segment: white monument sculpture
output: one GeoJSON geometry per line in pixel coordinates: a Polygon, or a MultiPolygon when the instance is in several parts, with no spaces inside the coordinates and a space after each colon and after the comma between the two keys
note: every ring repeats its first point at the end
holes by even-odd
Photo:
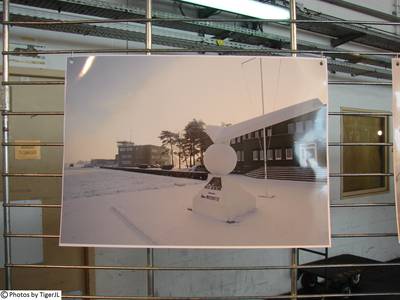
{"type": "Polygon", "coordinates": [[[229,223],[235,223],[241,216],[256,209],[256,198],[242,187],[239,181],[233,177],[228,175],[235,168],[237,161],[237,157],[235,151],[230,145],[222,143],[217,143],[210,146],[206,151],[204,155],[204,163],[207,169],[210,173],[211,178],[201,191],[194,197],[192,211],[204,215],[229,223]]]}

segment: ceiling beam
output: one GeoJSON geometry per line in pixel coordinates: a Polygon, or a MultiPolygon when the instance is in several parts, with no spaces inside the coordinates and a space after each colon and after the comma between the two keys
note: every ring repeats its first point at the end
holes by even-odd
{"type": "Polygon", "coordinates": [[[337,38],[331,39],[330,43],[333,48],[335,48],[339,46],[354,40],[363,36],[365,36],[365,33],[353,33],[337,38]]]}
{"type": "Polygon", "coordinates": [[[400,17],[382,12],[374,9],[369,8],[365,6],[360,5],[343,0],[320,0],[321,2],[325,2],[337,6],[349,9],[355,11],[384,20],[394,22],[400,22],[400,17]]]}

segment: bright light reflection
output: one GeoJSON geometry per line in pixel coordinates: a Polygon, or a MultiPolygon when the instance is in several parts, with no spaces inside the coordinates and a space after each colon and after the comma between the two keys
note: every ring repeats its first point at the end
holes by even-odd
{"type": "Polygon", "coordinates": [[[86,60],[86,61],[80,73],[79,74],[79,78],[80,78],[84,77],[92,66],[95,59],[95,56],[89,56],[86,60]]]}

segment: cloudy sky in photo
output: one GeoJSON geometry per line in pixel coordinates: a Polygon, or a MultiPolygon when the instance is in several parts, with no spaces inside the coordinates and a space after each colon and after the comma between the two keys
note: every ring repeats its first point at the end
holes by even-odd
{"type": "Polygon", "coordinates": [[[210,125],[233,124],[261,115],[263,111],[261,81],[263,77],[264,105],[265,113],[313,98],[320,98],[321,102],[327,103],[326,86],[327,82],[325,66],[321,66],[319,59],[270,58],[266,57],[261,60],[255,57],[225,56],[147,56],[132,55],[124,56],[71,57],[67,61],[65,112],[65,162],[68,163],[95,158],[114,158],[117,151],[116,142],[122,140],[131,140],[137,144],[149,144],[160,145],[159,135],[161,130],[182,131],[185,125],[194,118],[201,120],[210,125]]]}

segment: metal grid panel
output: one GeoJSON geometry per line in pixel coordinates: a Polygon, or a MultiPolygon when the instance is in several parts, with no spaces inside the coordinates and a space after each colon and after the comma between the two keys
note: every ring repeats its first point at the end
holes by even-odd
{"type": "MultiPolygon", "coordinates": [[[[290,49],[290,39],[284,35],[275,33],[268,33],[242,27],[237,25],[238,21],[245,22],[254,22],[254,19],[235,18],[231,19],[203,19],[183,17],[175,14],[152,10],[153,20],[158,25],[153,32],[153,40],[155,44],[195,50],[237,50],[248,49],[265,51],[282,48],[290,49]],[[201,33],[202,37],[186,34],[186,32],[201,33]],[[218,39],[224,39],[224,45],[217,46],[218,39]],[[176,29],[180,30],[177,34],[176,29]]],[[[54,12],[35,11],[26,7],[11,8],[10,17],[13,25],[45,29],[55,31],[75,33],[103,37],[109,37],[124,40],[143,41],[145,33],[144,27],[139,24],[130,23],[129,25],[107,24],[107,20],[94,18],[113,18],[114,22],[123,23],[127,21],[144,23],[145,9],[140,7],[127,8],[120,6],[99,1],[85,0],[65,0],[63,1],[15,1],[15,2],[41,8],[46,8],[90,15],[93,18],[84,23],[75,17],[75,26],[70,26],[74,21],[74,17],[65,18],[54,12]],[[36,24],[40,20],[47,21],[46,24],[36,24]],[[63,22],[57,24],[57,20],[63,22]],[[47,23],[52,20],[54,23],[47,23]]],[[[329,69],[333,72],[342,72],[376,78],[389,79],[391,74],[386,70],[392,66],[390,60],[383,56],[361,55],[357,53],[341,53],[330,47],[318,43],[301,40],[297,40],[298,48],[305,51],[313,51],[318,55],[322,53],[332,58],[329,62],[329,69]]],[[[310,30],[314,28],[322,28],[353,25],[347,21],[337,19],[315,18],[315,12],[311,18],[309,13],[307,19],[298,20],[299,26],[306,26],[310,30]],[[321,22],[325,25],[320,27],[321,22]]],[[[358,22],[363,25],[370,24],[397,24],[389,22],[358,22]]],[[[270,20],[264,22],[275,24],[279,22],[270,20]]],[[[368,27],[368,34],[374,30],[368,27]]],[[[305,13],[297,9],[301,16],[305,13]]],[[[337,34],[337,39],[341,39],[341,35],[337,34]]],[[[284,21],[279,24],[288,24],[284,21]]],[[[390,40],[391,46],[395,44],[390,40]]]]}
{"type": "MultiPolygon", "coordinates": [[[[349,296],[359,297],[366,296],[400,296],[398,292],[342,294],[297,295],[297,271],[306,268],[372,267],[377,268],[385,266],[399,267],[400,263],[334,264],[310,265],[299,265],[298,257],[300,249],[291,249],[291,264],[280,266],[267,265],[261,266],[215,267],[162,267],[154,266],[154,254],[153,249],[147,249],[147,266],[78,265],[14,264],[11,259],[11,239],[16,238],[31,238],[58,239],[60,235],[21,233],[11,233],[10,207],[19,208],[24,207],[33,208],[60,209],[60,204],[21,204],[11,203],[10,194],[10,177],[42,177],[46,178],[61,177],[63,174],[53,173],[10,173],[9,155],[11,147],[22,145],[33,145],[28,143],[14,142],[9,139],[9,116],[24,116],[28,115],[45,116],[63,116],[63,112],[13,112],[11,108],[10,85],[61,85],[65,82],[59,80],[49,81],[23,82],[14,82],[9,80],[9,55],[29,55],[29,51],[23,51],[15,52],[9,51],[9,26],[13,24],[9,20],[9,0],[3,0],[3,84],[4,90],[2,120],[3,139],[2,143],[3,151],[3,191],[5,258],[5,281],[7,290],[12,288],[11,275],[12,270],[20,268],[29,269],[71,269],[94,270],[114,270],[147,271],[147,296],[104,296],[98,295],[62,296],[66,298],[99,299],[187,299],[192,297],[157,297],[154,294],[154,271],[221,271],[244,270],[252,271],[263,270],[291,270],[291,290],[289,295],[235,296],[193,297],[193,299],[271,299],[334,298],[349,296]]],[[[187,49],[165,49],[161,51],[152,51],[152,13],[151,0],[147,0],[146,15],[146,48],[128,52],[142,52],[149,54],[153,52],[187,52],[187,49]]],[[[273,53],[280,55],[291,54],[295,56],[299,53],[311,53],[306,51],[297,51],[296,25],[296,0],[290,0],[291,19],[290,26],[291,30],[290,51],[282,51],[274,50],[273,53]]],[[[344,233],[332,234],[332,238],[342,238],[395,237],[398,233],[344,233]]],[[[352,207],[395,207],[393,202],[387,203],[378,202],[374,203],[331,204],[331,207],[341,208],[352,207]]],[[[330,147],[341,146],[392,146],[392,143],[337,143],[329,143],[330,147]]],[[[392,173],[372,173],[354,174],[330,173],[330,177],[361,176],[392,176],[392,173]]],[[[387,113],[380,113],[370,112],[354,113],[332,112],[331,116],[349,115],[366,116],[376,115],[385,116],[391,116],[387,113]]],[[[365,84],[390,85],[388,82],[338,82],[332,84],[365,84]]],[[[80,53],[127,52],[126,49],[111,51],[99,49],[91,51],[84,50],[80,53]]],[[[43,54],[66,54],[76,52],[69,50],[53,51],[42,51],[43,54]]],[[[41,143],[40,146],[47,147],[62,147],[63,143],[41,143]]],[[[379,53],[365,52],[364,55],[396,55],[396,53],[379,53]]],[[[232,53],[219,48],[206,51],[232,53]]],[[[361,53],[342,51],[338,53],[348,55],[361,53]]],[[[233,53],[248,53],[248,50],[241,49],[233,53]]],[[[46,26],[42,21],[31,26],[46,26]]],[[[196,52],[206,50],[194,48],[196,52]]],[[[252,54],[260,52],[253,50],[252,54]]]]}

